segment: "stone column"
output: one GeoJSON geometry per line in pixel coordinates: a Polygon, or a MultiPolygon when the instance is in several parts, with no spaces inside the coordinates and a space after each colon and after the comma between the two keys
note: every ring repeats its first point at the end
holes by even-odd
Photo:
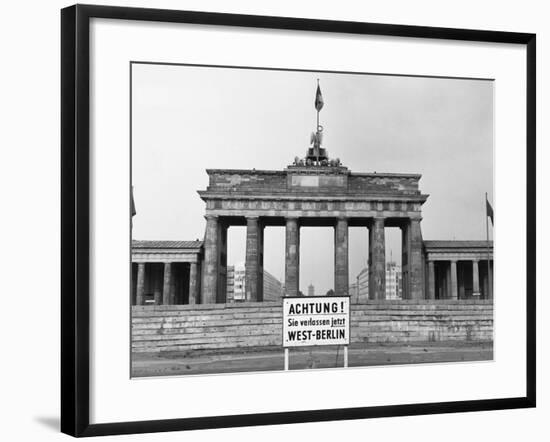
{"type": "Polygon", "coordinates": [[[410,299],[409,276],[409,250],[410,246],[409,235],[409,222],[400,226],[401,233],[402,253],[402,261],[401,265],[402,269],[402,300],[410,299]]]}
{"type": "Polygon", "coordinates": [[[385,299],[385,275],[386,271],[385,254],[385,243],[384,222],[384,218],[375,218],[369,231],[369,299],[385,299]]]}
{"type": "Polygon", "coordinates": [[[166,262],[164,265],[163,289],[163,305],[172,305],[174,302],[173,297],[173,293],[171,289],[172,285],[172,266],[170,262],[166,262]]]}
{"type": "Polygon", "coordinates": [[[217,248],[218,252],[218,257],[217,261],[218,263],[217,284],[216,303],[227,303],[227,236],[229,225],[220,220],[218,223],[218,244],[217,248]]]}
{"type": "Polygon", "coordinates": [[[488,299],[488,276],[485,272],[482,277],[480,274],[481,278],[480,285],[481,285],[482,295],[482,299],[488,299]]]}
{"type": "Polygon", "coordinates": [[[456,300],[458,299],[458,288],[457,267],[457,262],[456,260],[452,260],[450,270],[451,268],[451,299],[456,300]]]}
{"type": "Polygon", "coordinates": [[[198,290],[199,286],[198,275],[198,265],[195,261],[190,263],[189,280],[189,304],[194,304],[198,303],[198,290]]]}
{"type": "Polygon", "coordinates": [[[465,266],[463,265],[459,266],[457,262],[457,270],[458,292],[458,299],[466,299],[466,295],[465,266]]]}
{"type": "Polygon", "coordinates": [[[207,218],[204,245],[204,270],[203,281],[203,301],[205,304],[216,303],[218,279],[218,263],[219,257],[218,242],[218,235],[219,231],[218,224],[218,216],[207,216],[207,218]]]}
{"type": "Polygon", "coordinates": [[[155,265],[154,268],[153,275],[154,299],[155,305],[162,305],[162,287],[163,283],[162,278],[162,267],[155,265]]]}
{"type": "Polygon", "coordinates": [[[264,226],[261,220],[259,224],[258,237],[258,300],[259,302],[263,302],[264,298],[264,226]]]}
{"type": "Polygon", "coordinates": [[[423,242],[420,224],[421,219],[411,219],[410,221],[408,238],[409,242],[408,265],[409,283],[408,281],[409,291],[409,299],[424,299],[423,281],[422,272],[423,274],[422,257],[422,246],[423,242]]]}
{"type": "Polygon", "coordinates": [[[245,283],[246,301],[255,302],[259,300],[259,228],[258,217],[247,217],[246,246],[245,277],[245,283]]]}
{"type": "Polygon", "coordinates": [[[435,299],[435,270],[434,261],[430,260],[428,262],[428,282],[427,280],[428,288],[428,299],[435,299]]]}
{"type": "Polygon", "coordinates": [[[285,295],[290,296],[299,296],[299,258],[300,236],[298,218],[286,218],[286,242],[285,265],[285,295]]]}
{"type": "Polygon", "coordinates": [[[473,296],[477,297],[479,299],[481,292],[480,294],[479,275],[479,265],[478,260],[474,260],[472,261],[473,283],[473,296]]]}
{"type": "Polygon", "coordinates": [[[145,285],[145,263],[138,263],[137,283],[136,286],[136,305],[144,305],[145,303],[144,295],[145,285]]]}
{"type": "Polygon", "coordinates": [[[349,295],[349,274],[348,241],[348,221],[344,218],[339,218],[336,223],[334,236],[335,264],[334,266],[335,270],[334,282],[335,286],[335,296],[345,296],[349,295]]]}
{"type": "Polygon", "coordinates": [[[449,260],[449,265],[446,266],[445,273],[445,299],[451,299],[452,295],[451,282],[451,264],[449,260]]]}

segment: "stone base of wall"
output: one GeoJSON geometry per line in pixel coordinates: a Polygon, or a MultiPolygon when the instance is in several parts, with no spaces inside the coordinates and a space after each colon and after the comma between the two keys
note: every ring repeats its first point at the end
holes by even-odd
{"type": "MultiPolygon", "coordinates": [[[[144,352],[181,352],[199,350],[220,350],[260,347],[280,347],[282,343],[282,303],[264,302],[257,303],[155,306],[132,306],[132,351],[137,353],[144,352]]],[[[491,341],[493,337],[493,301],[412,300],[403,301],[369,300],[365,303],[351,305],[351,343],[377,343],[400,344],[424,342],[456,341],[473,342],[491,341]]]]}

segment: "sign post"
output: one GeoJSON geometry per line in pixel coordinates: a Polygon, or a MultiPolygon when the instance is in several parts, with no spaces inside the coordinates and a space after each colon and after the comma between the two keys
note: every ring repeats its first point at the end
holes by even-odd
{"type": "Polygon", "coordinates": [[[284,370],[287,371],[289,370],[289,350],[288,348],[284,348],[284,370]]]}
{"type": "Polygon", "coordinates": [[[316,297],[283,297],[283,332],[284,364],[285,370],[289,370],[289,347],[295,347],[338,345],[344,345],[344,367],[348,367],[348,352],[350,325],[350,296],[318,296],[316,297]]]}

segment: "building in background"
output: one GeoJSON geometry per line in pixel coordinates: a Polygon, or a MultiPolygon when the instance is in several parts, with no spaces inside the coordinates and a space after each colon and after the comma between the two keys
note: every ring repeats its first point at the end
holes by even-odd
{"type": "Polygon", "coordinates": [[[281,301],[284,294],[284,290],[283,285],[280,280],[265,270],[263,272],[263,291],[264,301],[281,301]]]}
{"type": "Polygon", "coordinates": [[[395,262],[391,261],[386,263],[386,299],[391,300],[402,299],[402,274],[401,267],[395,262]]]}
{"type": "Polygon", "coordinates": [[[358,286],[357,282],[354,282],[349,285],[349,291],[350,301],[353,305],[354,304],[358,303],[358,286]]]}
{"type": "Polygon", "coordinates": [[[315,296],[315,289],[313,284],[310,284],[308,287],[308,292],[307,296],[315,296]]]}
{"type": "Polygon", "coordinates": [[[357,302],[362,302],[368,300],[369,292],[369,277],[368,266],[364,267],[359,273],[356,278],[357,289],[357,302]]]}
{"type": "Polygon", "coordinates": [[[245,287],[245,268],[244,263],[239,263],[235,265],[227,267],[227,302],[243,302],[246,300],[245,287]]]}
{"type": "MultiPolygon", "coordinates": [[[[246,270],[244,263],[238,263],[233,266],[227,266],[227,302],[247,302],[246,297],[245,278],[246,270]]],[[[264,301],[280,301],[283,296],[283,285],[278,279],[268,272],[264,270],[263,273],[263,289],[264,301]]]]}
{"type": "MultiPolygon", "coordinates": [[[[402,299],[402,268],[394,261],[386,263],[386,284],[385,299],[402,299]]],[[[369,278],[368,265],[359,272],[356,278],[356,292],[357,290],[356,302],[363,302],[369,299],[369,278]]],[[[351,285],[350,287],[350,295],[351,293],[351,285]]]]}

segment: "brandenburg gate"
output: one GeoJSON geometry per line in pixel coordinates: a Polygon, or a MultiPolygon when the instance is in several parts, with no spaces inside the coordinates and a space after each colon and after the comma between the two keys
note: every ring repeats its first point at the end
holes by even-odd
{"type": "Polygon", "coordinates": [[[319,123],[319,113],[324,104],[319,85],[315,100],[317,125],[304,159],[297,158],[283,170],[264,170],[208,169],[209,183],[206,189],[197,192],[206,205],[206,228],[203,242],[134,241],[132,280],[135,287],[134,303],[141,305],[148,299],[156,304],[189,303],[225,303],[227,299],[227,229],[235,225],[246,226],[245,299],[251,302],[263,302],[263,287],[264,229],[268,226],[285,226],[286,232],[284,295],[299,296],[300,227],[327,226],[334,228],[334,292],[336,296],[349,295],[349,250],[348,228],[357,226],[368,229],[368,299],[381,300],[386,298],[386,268],[385,227],[398,227],[401,231],[402,300],[433,299],[492,299],[492,243],[479,241],[423,241],[421,229],[422,207],[428,197],[419,190],[419,174],[369,173],[356,173],[341,164],[339,159],[330,159],[327,150],[322,147],[323,128],[319,123]],[[179,286],[173,282],[172,261],[175,269],[180,268],[179,286]],[[158,265],[164,262],[164,273],[158,265]]]}
{"type": "Polygon", "coordinates": [[[225,303],[227,256],[227,228],[233,225],[246,225],[246,267],[245,284],[247,301],[263,301],[263,259],[264,253],[263,234],[265,226],[286,226],[285,275],[285,295],[295,296],[299,295],[300,228],[310,226],[332,226],[334,230],[335,295],[348,295],[349,284],[348,253],[348,227],[357,226],[368,228],[369,284],[369,299],[385,299],[385,285],[386,257],[384,227],[400,227],[402,234],[403,299],[424,299],[423,241],[421,230],[421,209],[428,196],[419,191],[420,174],[353,173],[338,160],[330,160],[314,133],[312,137],[313,147],[309,148],[304,159],[295,159],[293,164],[282,170],[252,170],[208,169],[209,184],[206,190],[197,192],[206,204],[206,229],[204,241],[204,258],[202,282],[202,303],[225,303]]]}

